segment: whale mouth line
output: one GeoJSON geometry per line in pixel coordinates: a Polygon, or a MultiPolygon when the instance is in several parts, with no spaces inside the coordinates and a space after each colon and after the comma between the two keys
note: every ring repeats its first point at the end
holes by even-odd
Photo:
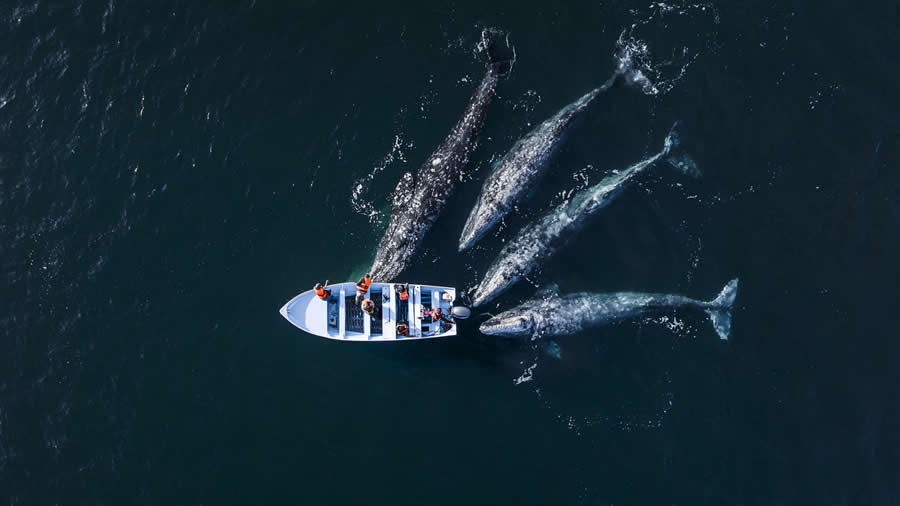
{"type": "Polygon", "coordinates": [[[471,214],[467,220],[460,235],[459,245],[458,246],[460,252],[474,245],[477,240],[475,227],[473,223],[474,214],[471,214]]]}

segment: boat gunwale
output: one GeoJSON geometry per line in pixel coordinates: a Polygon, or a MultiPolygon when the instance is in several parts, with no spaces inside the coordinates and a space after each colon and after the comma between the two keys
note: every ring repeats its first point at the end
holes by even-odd
{"type": "MultiPolygon", "coordinates": [[[[358,342],[390,342],[423,340],[454,336],[458,334],[457,323],[454,323],[450,330],[430,335],[400,336],[386,337],[384,333],[373,335],[362,332],[346,331],[343,311],[345,304],[342,299],[349,293],[355,293],[357,285],[353,282],[345,282],[329,285],[328,289],[339,290],[339,295],[332,292],[332,296],[339,297],[339,321],[336,333],[333,336],[330,332],[326,335],[312,331],[296,319],[290,317],[289,309],[298,299],[305,298],[314,299],[315,295],[313,289],[299,293],[290,299],[279,309],[279,313],[295,327],[309,334],[326,339],[337,341],[358,342]]],[[[446,286],[409,283],[410,292],[415,293],[417,297],[409,297],[410,314],[416,314],[414,308],[421,311],[421,304],[418,294],[422,287],[435,291],[452,293],[454,298],[448,303],[451,307],[456,300],[457,290],[453,287],[446,286]]],[[[406,283],[395,283],[373,282],[369,288],[370,292],[379,287],[383,294],[385,289],[395,292],[395,287],[406,283]]],[[[396,311],[393,305],[395,298],[392,292],[389,308],[396,311]]],[[[410,321],[410,329],[421,328],[421,320],[414,326],[410,321]]],[[[393,321],[388,319],[383,325],[393,321]]],[[[364,326],[369,329],[369,324],[364,326]]]]}

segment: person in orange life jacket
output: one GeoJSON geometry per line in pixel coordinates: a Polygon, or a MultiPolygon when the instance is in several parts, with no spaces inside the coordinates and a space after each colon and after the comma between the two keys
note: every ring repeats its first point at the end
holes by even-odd
{"type": "Polygon", "coordinates": [[[361,304],[361,303],[366,296],[369,288],[372,282],[371,276],[367,273],[366,275],[361,278],[356,284],[357,292],[356,296],[356,300],[357,304],[361,304]]]}
{"type": "Polygon", "coordinates": [[[409,334],[409,328],[407,324],[402,322],[397,324],[396,329],[397,334],[401,336],[408,336],[409,334]]]}
{"type": "Polygon", "coordinates": [[[317,283],[314,287],[315,292],[317,296],[321,299],[330,302],[334,300],[331,296],[331,291],[326,289],[328,285],[329,281],[327,279],[323,287],[322,283],[317,283]]]}
{"type": "Polygon", "coordinates": [[[400,301],[408,301],[409,297],[408,283],[397,286],[397,291],[400,301]]]}
{"type": "Polygon", "coordinates": [[[361,306],[362,311],[376,319],[381,319],[382,316],[380,307],[376,307],[373,301],[367,298],[362,301],[361,306]]]}
{"type": "Polygon", "coordinates": [[[447,318],[442,311],[441,308],[437,307],[429,311],[423,311],[424,315],[430,316],[434,322],[439,320],[452,325],[456,322],[447,318]]]}

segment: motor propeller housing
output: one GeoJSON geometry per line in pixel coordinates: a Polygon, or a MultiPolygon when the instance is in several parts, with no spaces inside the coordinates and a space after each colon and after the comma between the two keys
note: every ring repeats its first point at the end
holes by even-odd
{"type": "Polygon", "coordinates": [[[468,307],[462,306],[452,306],[451,312],[454,318],[459,319],[468,319],[471,315],[471,311],[468,307]]]}

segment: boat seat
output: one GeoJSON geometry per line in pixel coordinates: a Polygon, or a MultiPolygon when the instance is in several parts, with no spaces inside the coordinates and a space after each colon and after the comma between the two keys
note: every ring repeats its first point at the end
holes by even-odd
{"type": "Polygon", "coordinates": [[[331,296],[327,303],[328,325],[329,327],[337,329],[339,324],[339,302],[337,296],[331,296]]]}
{"type": "Polygon", "coordinates": [[[361,308],[355,303],[355,295],[351,296],[346,296],[345,299],[346,327],[346,331],[362,333],[364,332],[364,314],[361,308]]]}
{"type": "Polygon", "coordinates": [[[383,300],[382,293],[379,289],[377,292],[373,291],[370,297],[374,304],[375,308],[374,315],[371,316],[370,334],[374,335],[383,333],[382,322],[382,316],[383,300]]]}

